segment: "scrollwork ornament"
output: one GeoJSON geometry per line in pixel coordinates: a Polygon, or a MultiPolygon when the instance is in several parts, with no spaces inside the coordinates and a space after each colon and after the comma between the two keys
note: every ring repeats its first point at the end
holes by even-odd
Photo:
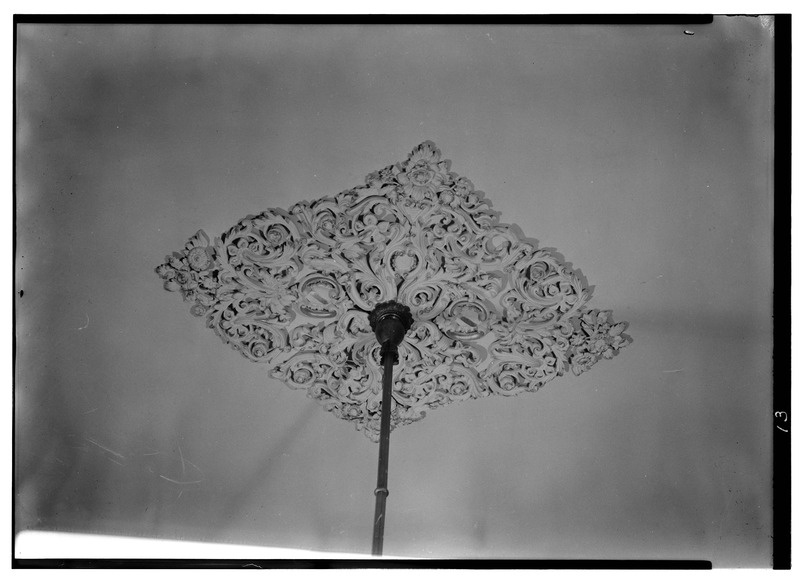
{"type": "Polygon", "coordinates": [[[494,394],[508,396],[534,391],[568,370],[579,376],[602,359],[609,359],[630,343],[623,323],[612,323],[610,311],[588,310],[589,288],[582,276],[549,251],[538,248],[515,227],[500,222],[488,199],[466,178],[450,171],[450,163],[432,142],[427,141],[414,148],[406,159],[369,174],[364,184],[336,194],[247,217],[213,241],[201,230],[155,269],[166,290],[179,293],[195,315],[244,358],[268,367],[268,375],[320,402],[325,409],[377,441],[380,416],[381,355],[367,316],[378,304],[396,300],[410,308],[414,322],[398,349],[391,423],[393,428],[421,420],[430,409],[494,394]]]}

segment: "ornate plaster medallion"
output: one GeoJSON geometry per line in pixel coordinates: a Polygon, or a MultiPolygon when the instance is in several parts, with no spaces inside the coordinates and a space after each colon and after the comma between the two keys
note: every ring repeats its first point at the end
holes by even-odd
{"type": "Polygon", "coordinates": [[[380,349],[367,317],[377,303],[395,300],[410,307],[415,322],[400,346],[393,393],[392,428],[417,421],[429,410],[463,400],[536,391],[544,384],[569,370],[578,375],[630,343],[625,323],[612,323],[610,312],[586,308],[589,292],[582,278],[545,249],[538,249],[509,225],[499,223],[499,215],[470,181],[449,171],[450,164],[430,140],[415,148],[406,160],[367,175],[364,185],[312,201],[247,217],[212,242],[201,230],[181,250],[170,255],[156,270],[168,291],[176,291],[221,339],[251,361],[266,365],[268,375],[301,390],[377,442],[380,421],[381,381],[380,349]]]}

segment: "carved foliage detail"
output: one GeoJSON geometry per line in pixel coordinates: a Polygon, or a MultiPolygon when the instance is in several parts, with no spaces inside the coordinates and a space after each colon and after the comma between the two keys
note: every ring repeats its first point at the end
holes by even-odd
{"type": "Polygon", "coordinates": [[[381,394],[380,350],[366,316],[376,304],[394,299],[410,307],[415,322],[399,349],[400,361],[396,367],[392,427],[420,420],[427,410],[451,403],[495,394],[512,395],[535,390],[569,369],[578,375],[603,358],[610,358],[631,341],[623,332],[626,324],[611,324],[608,311],[585,310],[589,292],[581,277],[551,253],[520,237],[511,226],[500,224],[488,201],[468,180],[451,172],[435,145],[428,141],[415,148],[406,160],[367,175],[365,184],[336,195],[247,217],[212,242],[202,230],[156,269],[167,290],[177,292],[220,338],[251,361],[267,364],[270,376],[320,401],[325,409],[352,423],[374,441],[378,437],[381,394]]]}

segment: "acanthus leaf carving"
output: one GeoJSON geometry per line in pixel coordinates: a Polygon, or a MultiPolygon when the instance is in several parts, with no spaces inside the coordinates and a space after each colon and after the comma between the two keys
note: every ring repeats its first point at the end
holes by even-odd
{"type": "Polygon", "coordinates": [[[509,225],[499,223],[499,215],[469,180],[452,172],[436,146],[428,140],[414,149],[405,160],[368,175],[364,184],[338,194],[247,217],[213,241],[201,230],[156,269],[166,290],[177,292],[220,338],[249,360],[268,366],[268,375],[319,401],[323,407],[377,441],[381,393],[380,350],[366,316],[379,303],[396,299],[410,308],[415,321],[399,348],[400,361],[396,367],[392,428],[418,421],[432,408],[495,394],[507,396],[533,391],[570,369],[577,376],[604,358],[611,358],[630,343],[623,323],[613,324],[609,311],[588,310],[589,291],[581,276],[545,249],[538,248],[509,225]]]}

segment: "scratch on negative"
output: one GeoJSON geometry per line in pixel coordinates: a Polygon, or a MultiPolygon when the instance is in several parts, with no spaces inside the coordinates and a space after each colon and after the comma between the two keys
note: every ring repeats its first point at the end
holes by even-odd
{"type": "Polygon", "coordinates": [[[116,463],[121,466],[123,466],[125,465],[118,461],[113,458],[107,457],[107,459],[115,463],[116,463]]]}
{"type": "Polygon", "coordinates": [[[83,326],[78,328],[79,331],[88,328],[89,324],[89,318],[88,314],[85,314],[86,318],[86,322],[83,326]]]}
{"type": "Polygon", "coordinates": [[[110,453],[120,458],[124,458],[124,456],[123,455],[108,448],[91,439],[84,437],[85,440],[110,453]]]}
{"type": "Polygon", "coordinates": [[[180,456],[182,469],[182,476],[185,476],[185,462],[180,445],[178,445],[178,448],[180,456]]]}
{"type": "Polygon", "coordinates": [[[201,483],[202,481],[203,480],[187,481],[180,481],[169,478],[160,474],[159,473],[159,477],[172,483],[180,485],[197,484],[201,483]]]}
{"type": "Polygon", "coordinates": [[[680,372],[684,371],[683,367],[682,369],[668,370],[663,370],[662,373],[673,373],[680,372]]]}
{"type": "Polygon", "coordinates": [[[187,459],[185,459],[185,461],[188,465],[189,464],[199,471],[202,475],[202,471],[198,466],[187,459]]]}
{"type": "Polygon", "coordinates": [[[91,413],[95,411],[97,411],[98,408],[94,408],[87,411],[83,412],[83,415],[91,413]]]}

